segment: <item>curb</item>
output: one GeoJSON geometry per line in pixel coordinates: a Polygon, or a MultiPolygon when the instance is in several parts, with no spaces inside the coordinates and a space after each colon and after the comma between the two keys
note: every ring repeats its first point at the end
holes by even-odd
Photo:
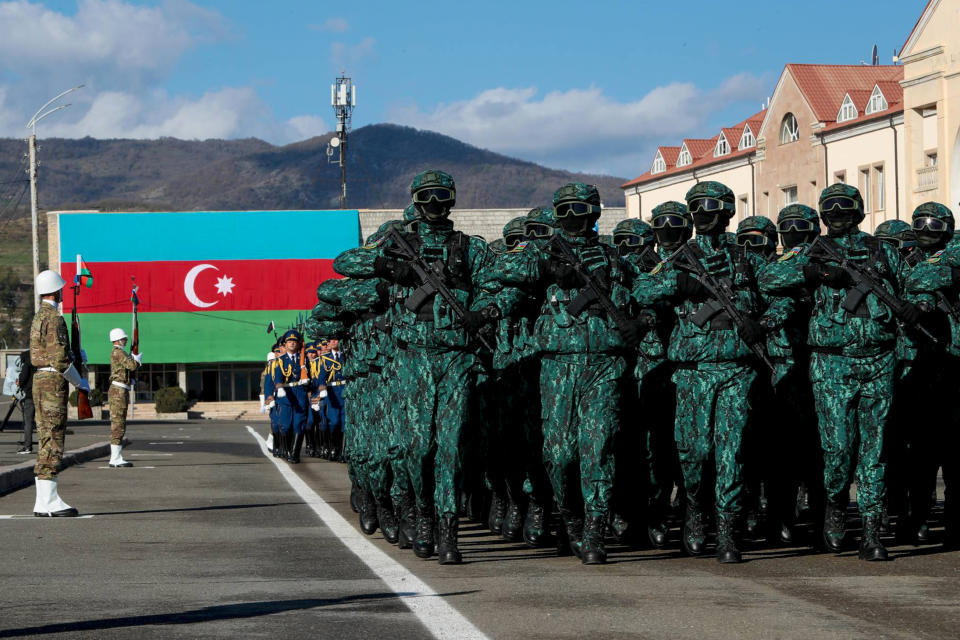
{"type": "MultiPolygon", "coordinates": [[[[6,468],[0,472],[0,496],[4,495],[33,483],[35,462],[25,462],[6,468]]],[[[70,466],[109,455],[110,450],[108,441],[86,446],[80,449],[72,450],[64,453],[61,464],[61,471],[70,466]]]]}

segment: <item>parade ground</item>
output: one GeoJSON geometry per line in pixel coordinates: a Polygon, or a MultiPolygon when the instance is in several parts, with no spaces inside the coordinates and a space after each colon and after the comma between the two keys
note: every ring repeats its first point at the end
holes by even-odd
{"type": "MultiPolygon", "coordinates": [[[[0,538],[3,542],[0,637],[113,637],[456,638],[955,638],[960,624],[960,553],[942,553],[938,547],[890,546],[892,563],[859,562],[854,548],[839,557],[797,549],[747,548],[743,565],[719,565],[714,558],[687,559],[675,543],[670,551],[628,550],[612,545],[608,566],[585,567],[572,558],[492,537],[479,523],[465,523],[461,537],[464,565],[442,566],[391,546],[379,535],[364,537],[349,506],[349,484],[345,465],[309,458],[294,466],[265,455],[266,423],[209,422],[131,423],[124,455],[137,466],[111,470],[103,457],[71,466],[61,474],[60,495],[81,511],[80,519],[33,518],[33,486],[0,496],[0,538]]],[[[67,451],[107,433],[106,425],[71,423],[67,451]]],[[[14,423],[0,437],[0,446],[12,449],[19,434],[14,423]]]]}

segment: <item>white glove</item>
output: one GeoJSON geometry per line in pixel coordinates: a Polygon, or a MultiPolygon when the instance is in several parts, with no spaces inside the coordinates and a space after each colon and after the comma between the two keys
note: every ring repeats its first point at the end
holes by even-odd
{"type": "Polygon", "coordinates": [[[142,364],[143,353],[139,353],[137,354],[132,354],[131,357],[136,361],[138,365],[142,364]]]}
{"type": "MultiPolygon", "coordinates": [[[[81,384],[87,384],[78,371],[72,363],[70,367],[61,374],[69,383],[78,388],[83,388],[81,384]]],[[[88,384],[85,390],[89,390],[89,386],[88,384]]]]}
{"type": "Polygon", "coordinates": [[[317,403],[315,403],[311,404],[311,409],[315,411],[319,411],[320,407],[320,405],[318,401],[317,403]]]}
{"type": "Polygon", "coordinates": [[[326,398],[328,394],[326,390],[327,389],[323,389],[319,392],[318,396],[321,398],[326,398]]]}
{"type": "Polygon", "coordinates": [[[266,407],[267,410],[272,409],[275,407],[275,401],[271,401],[266,407]]]}
{"type": "Polygon", "coordinates": [[[278,387],[276,394],[275,394],[277,398],[282,398],[286,396],[285,388],[281,387],[279,389],[278,387]]]}
{"type": "Polygon", "coordinates": [[[262,413],[265,407],[265,396],[261,393],[259,396],[259,406],[261,413],[262,413]]]}

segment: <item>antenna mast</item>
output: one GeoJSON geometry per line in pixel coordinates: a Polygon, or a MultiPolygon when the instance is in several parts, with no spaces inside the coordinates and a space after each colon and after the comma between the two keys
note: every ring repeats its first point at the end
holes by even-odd
{"type": "Polygon", "coordinates": [[[339,205],[340,209],[346,209],[346,150],[348,133],[351,129],[352,112],[356,104],[356,86],[352,84],[352,79],[346,76],[343,70],[341,76],[335,79],[335,84],[331,85],[331,104],[334,109],[337,121],[336,134],[328,143],[327,154],[330,163],[339,164],[341,171],[339,205]],[[336,160],[332,157],[338,148],[340,157],[336,160]]]}

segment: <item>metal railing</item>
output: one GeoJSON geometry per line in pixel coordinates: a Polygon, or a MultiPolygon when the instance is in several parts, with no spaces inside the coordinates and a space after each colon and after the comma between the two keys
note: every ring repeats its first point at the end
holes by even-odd
{"type": "Polygon", "coordinates": [[[938,166],[928,166],[917,169],[917,182],[916,191],[922,191],[933,190],[938,187],[938,166]]]}

